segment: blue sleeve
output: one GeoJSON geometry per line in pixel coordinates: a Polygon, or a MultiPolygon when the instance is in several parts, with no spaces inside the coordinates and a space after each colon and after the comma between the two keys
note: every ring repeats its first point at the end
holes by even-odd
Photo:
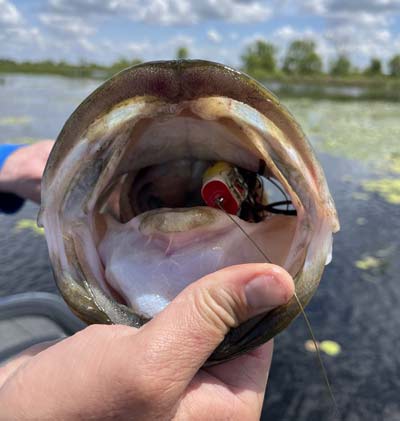
{"type": "MultiPolygon", "coordinates": [[[[9,214],[17,212],[23,205],[25,201],[24,199],[15,194],[7,192],[0,192],[0,212],[9,214]]],[[[15,151],[21,147],[26,146],[24,145],[2,144],[0,147],[0,172],[7,158],[15,151]]]]}

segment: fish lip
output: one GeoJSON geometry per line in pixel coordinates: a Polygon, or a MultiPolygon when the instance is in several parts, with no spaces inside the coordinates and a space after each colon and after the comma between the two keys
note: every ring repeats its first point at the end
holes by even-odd
{"type": "MultiPolygon", "coordinates": [[[[297,124],[275,96],[257,82],[240,72],[217,63],[200,60],[192,61],[159,61],[139,65],[121,72],[99,88],[82,103],[66,123],[58,138],[47,165],[42,183],[42,205],[38,221],[43,220],[43,215],[48,207],[48,190],[52,181],[72,146],[80,139],[86,127],[114,104],[149,89],[160,97],[172,102],[176,102],[214,95],[224,96],[244,102],[263,114],[281,121],[290,138],[298,138],[305,143],[302,157],[306,166],[311,168],[315,179],[322,178],[322,183],[318,191],[323,196],[324,204],[321,215],[317,215],[329,228],[330,232],[335,232],[339,227],[336,213],[319,166],[314,160],[311,150],[297,124]],[[153,75],[154,86],[150,86],[148,77],[143,77],[144,72],[153,75]],[[140,86],[135,82],[135,78],[141,81],[140,86]],[[171,78],[167,84],[167,74],[171,78]]],[[[247,322],[229,333],[223,342],[208,361],[220,362],[230,359],[264,342],[285,328],[297,315],[292,302],[265,315],[247,322]]],[[[297,286],[307,276],[303,270],[295,279],[297,286]]],[[[126,316],[125,323],[135,325],[144,323],[126,316]]],[[[301,301],[307,302],[311,298],[313,291],[306,291],[301,301]]],[[[115,310],[115,314],[128,311],[122,307],[115,310]]],[[[319,278],[321,273],[315,273],[312,278],[319,278]]],[[[318,256],[316,266],[320,265],[318,256]]],[[[94,299],[94,305],[98,304],[94,299]]],[[[105,307],[99,304],[99,308],[105,307]]]]}

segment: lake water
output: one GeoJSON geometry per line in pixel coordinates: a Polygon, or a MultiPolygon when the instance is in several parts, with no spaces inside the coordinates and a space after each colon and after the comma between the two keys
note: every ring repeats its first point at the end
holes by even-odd
{"type": "MultiPolygon", "coordinates": [[[[306,309],[319,342],[329,340],[340,345],[341,351],[335,355],[323,354],[324,359],[343,420],[400,420],[400,277],[400,103],[346,101],[342,103],[324,100],[282,99],[300,123],[309,137],[324,168],[340,216],[341,230],[335,237],[333,262],[326,269],[319,290],[306,309]]],[[[59,77],[13,76],[1,76],[3,81],[0,85],[0,143],[28,143],[44,138],[55,138],[69,115],[84,98],[98,85],[99,81],[68,79],[59,77]]],[[[333,420],[332,407],[314,354],[306,350],[305,344],[309,337],[304,321],[299,317],[288,329],[276,338],[274,357],[263,415],[267,420],[333,420]]],[[[19,213],[11,216],[0,215],[0,296],[25,291],[56,291],[43,235],[35,227],[37,206],[28,203],[19,213]]]]}

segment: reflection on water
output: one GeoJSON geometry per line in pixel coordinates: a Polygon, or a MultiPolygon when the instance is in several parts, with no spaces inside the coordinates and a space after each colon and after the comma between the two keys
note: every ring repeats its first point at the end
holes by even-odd
{"type": "Polygon", "coordinates": [[[398,84],[394,81],[387,83],[380,83],[377,79],[374,84],[352,81],[354,82],[347,81],[346,84],[329,81],[321,82],[308,80],[306,83],[302,82],[288,81],[276,81],[272,80],[264,83],[280,97],[288,97],[303,98],[320,99],[324,98],[343,101],[352,100],[364,101],[379,100],[385,100],[395,102],[400,101],[400,93],[398,88],[398,84]]]}
{"type": "MultiPolygon", "coordinates": [[[[333,262],[327,267],[320,288],[307,310],[319,341],[325,344],[324,358],[344,420],[389,420],[400,419],[400,403],[398,397],[400,386],[400,358],[396,351],[400,346],[400,262],[399,255],[400,211],[399,200],[400,154],[399,139],[400,133],[399,104],[383,102],[342,102],[293,99],[284,102],[300,122],[306,133],[311,139],[323,166],[338,209],[342,228],[335,238],[333,262]]],[[[24,143],[43,138],[55,138],[66,119],[82,99],[98,85],[97,81],[31,76],[4,76],[5,83],[0,86],[0,115],[4,119],[1,128],[0,142],[24,143]]],[[[314,354],[305,348],[306,341],[310,339],[303,320],[299,318],[276,339],[274,358],[264,412],[265,420],[334,420],[330,403],[314,354]]],[[[28,203],[17,215],[8,216],[0,215],[0,295],[33,290],[55,291],[44,238],[33,226],[38,207],[28,203]]]]}

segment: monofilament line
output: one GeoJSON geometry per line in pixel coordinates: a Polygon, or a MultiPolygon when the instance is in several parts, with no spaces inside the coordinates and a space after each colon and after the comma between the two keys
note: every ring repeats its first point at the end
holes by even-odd
{"type": "MultiPolygon", "coordinates": [[[[339,418],[339,412],[338,407],[327,373],[322,357],[318,343],[315,337],[312,329],[311,324],[305,312],[303,305],[298,297],[296,292],[294,292],[294,297],[306,323],[307,329],[308,329],[316,350],[317,357],[328,392],[333,403],[334,408],[336,416],[339,418]]],[[[250,236],[243,228],[233,217],[233,216],[226,212],[222,206],[223,202],[223,198],[218,198],[215,202],[216,204],[229,218],[240,230],[258,251],[262,256],[268,263],[273,263],[266,254],[261,248],[250,236]]]]}
{"type": "Polygon", "coordinates": [[[339,418],[339,411],[338,407],[337,402],[333,393],[333,392],[321,354],[319,345],[315,337],[312,329],[311,324],[306,314],[303,306],[295,291],[294,296],[303,316],[310,334],[316,350],[317,356],[318,361],[322,372],[323,378],[334,406],[335,415],[339,418]]]}
{"type": "Polygon", "coordinates": [[[240,230],[259,252],[267,261],[268,263],[272,263],[271,261],[259,246],[253,241],[249,235],[241,226],[232,216],[232,215],[225,211],[222,206],[223,201],[223,197],[218,199],[217,198],[215,203],[216,203],[219,208],[230,218],[233,223],[235,223],[240,230]]]}

